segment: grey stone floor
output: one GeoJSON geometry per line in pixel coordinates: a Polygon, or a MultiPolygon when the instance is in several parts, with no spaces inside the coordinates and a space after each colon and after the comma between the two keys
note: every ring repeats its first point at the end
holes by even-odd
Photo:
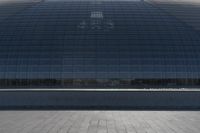
{"type": "Polygon", "coordinates": [[[0,133],[199,133],[200,129],[199,122],[200,124],[200,111],[0,111],[0,133]]]}

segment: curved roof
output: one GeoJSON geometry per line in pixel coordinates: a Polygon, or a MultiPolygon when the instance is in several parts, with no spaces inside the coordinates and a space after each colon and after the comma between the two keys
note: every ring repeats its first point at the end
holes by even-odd
{"type": "Polygon", "coordinates": [[[40,2],[13,14],[6,18],[0,21],[0,79],[28,79],[75,78],[80,79],[84,78],[89,79],[93,78],[98,79],[114,78],[118,79],[155,79],[164,78],[168,79],[173,78],[200,78],[200,33],[197,29],[155,4],[143,1],[101,1],[97,2],[87,1],[46,1],[40,2]]]}

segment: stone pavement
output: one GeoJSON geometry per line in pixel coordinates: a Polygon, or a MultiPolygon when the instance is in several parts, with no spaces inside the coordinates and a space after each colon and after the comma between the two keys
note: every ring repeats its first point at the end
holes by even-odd
{"type": "Polygon", "coordinates": [[[61,110],[63,111],[0,111],[0,133],[199,133],[200,129],[199,123],[200,123],[200,111],[85,111],[68,111],[61,110]]]}

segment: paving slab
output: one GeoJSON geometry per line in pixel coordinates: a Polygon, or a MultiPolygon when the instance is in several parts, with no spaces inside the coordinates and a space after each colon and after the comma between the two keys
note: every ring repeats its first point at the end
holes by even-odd
{"type": "Polygon", "coordinates": [[[0,111],[0,132],[3,133],[199,133],[200,127],[199,128],[200,116],[200,111],[93,111],[89,111],[85,110],[83,111],[75,110],[77,111],[68,110],[64,110],[60,111],[56,110],[52,111],[42,111],[30,110],[28,111],[0,111]]]}

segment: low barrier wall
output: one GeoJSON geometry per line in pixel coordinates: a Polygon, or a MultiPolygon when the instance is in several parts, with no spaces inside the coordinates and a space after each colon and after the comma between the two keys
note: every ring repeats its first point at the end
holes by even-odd
{"type": "Polygon", "coordinates": [[[134,91],[97,91],[93,90],[89,91],[80,91],[82,90],[77,91],[69,90],[71,91],[62,90],[56,91],[48,90],[44,91],[36,90],[32,90],[14,91],[16,90],[8,91],[0,91],[0,108],[67,108],[71,109],[76,108],[87,109],[91,108],[113,109],[117,108],[128,109],[128,108],[133,109],[183,109],[181,108],[188,109],[200,109],[200,91],[138,91],[140,90],[134,91]]]}

